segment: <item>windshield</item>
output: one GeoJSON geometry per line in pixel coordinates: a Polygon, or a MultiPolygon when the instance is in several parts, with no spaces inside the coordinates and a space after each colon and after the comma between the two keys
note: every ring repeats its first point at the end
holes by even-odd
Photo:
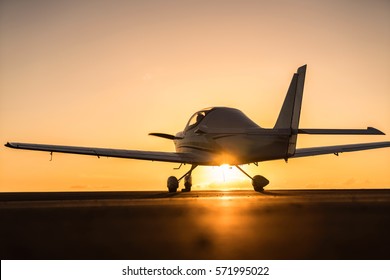
{"type": "Polygon", "coordinates": [[[186,126],[185,131],[186,131],[193,128],[197,126],[211,110],[212,109],[207,109],[199,111],[192,115],[192,116],[188,122],[186,126]]]}

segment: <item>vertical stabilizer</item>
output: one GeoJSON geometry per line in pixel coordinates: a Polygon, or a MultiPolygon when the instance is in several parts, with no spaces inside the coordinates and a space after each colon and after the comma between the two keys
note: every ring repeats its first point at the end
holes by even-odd
{"type": "Polygon", "coordinates": [[[287,93],[281,110],[275,125],[274,129],[291,129],[291,134],[290,138],[286,157],[294,156],[297,139],[297,132],[299,124],[300,114],[302,102],[303,93],[304,85],[306,70],[306,65],[299,67],[296,74],[294,74],[287,93]]]}

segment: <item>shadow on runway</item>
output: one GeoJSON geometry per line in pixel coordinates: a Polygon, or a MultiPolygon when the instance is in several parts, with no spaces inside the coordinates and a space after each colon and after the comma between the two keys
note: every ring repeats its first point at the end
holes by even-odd
{"type": "Polygon", "coordinates": [[[12,192],[0,193],[0,202],[5,201],[52,201],[79,200],[93,200],[100,199],[98,200],[119,199],[154,199],[171,198],[176,196],[180,194],[180,192],[174,193],[154,191],[104,191],[96,192],[93,191],[89,192],[12,192]]]}
{"type": "Polygon", "coordinates": [[[269,190],[265,190],[262,192],[254,192],[260,195],[271,196],[291,196],[291,194],[278,192],[276,191],[269,190]]]}
{"type": "Polygon", "coordinates": [[[388,214],[390,210],[390,190],[295,190],[271,190],[258,193],[252,191],[202,191],[169,193],[160,191],[152,192],[93,192],[71,193],[0,193],[0,259],[390,259],[390,224],[388,214]]]}

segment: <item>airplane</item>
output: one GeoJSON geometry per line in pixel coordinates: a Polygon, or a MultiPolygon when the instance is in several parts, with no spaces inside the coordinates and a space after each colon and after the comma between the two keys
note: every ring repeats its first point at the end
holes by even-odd
{"type": "Polygon", "coordinates": [[[382,131],[372,127],[365,129],[311,129],[299,128],[299,122],[307,64],[303,65],[294,73],[279,115],[273,128],[262,128],[254,122],[238,109],[225,107],[212,107],[201,110],[193,114],[182,131],[174,135],[163,133],[150,133],[150,135],[172,140],[175,146],[176,152],[169,152],[130,150],[84,147],[37,144],[6,142],[5,146],[10,148],[42,151],[64,153],[87,155],[101,157],[113,157],[176,163],[180,164],[179,168],[184,164],[188,164],[192,167],[181,177],[170,176],[167,181],[168,192],[176,192],[179,186],[179,182],[184,178],[184,191],[191,191],[192,183],[192,173],[197,166],[218,166],[225,164],[235,167],[252,180],[252,185],[255,191],[262,192],[269,182],[266,178],[260,175],[251,176],[239,166],[253,163],[257,166],[259,162],[272,160],[283,159],[287,162],[290,158],[294,158],[327,154],[335,154],[363,150],[390,147],[390,141],[304,148],[296,148],[298,134],[348,135],[385,135],[382,131]]]}

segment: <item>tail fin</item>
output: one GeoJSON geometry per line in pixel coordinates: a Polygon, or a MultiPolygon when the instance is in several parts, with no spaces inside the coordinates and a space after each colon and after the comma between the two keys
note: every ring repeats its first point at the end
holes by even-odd
{"type": "Polygon", "coordinates": [[[277,129],[291,129],[291,134],[288,147],[287,153],[286,157],[294,156],[297,139],[297,132],[299,124],[300,114],[303,94],[304,84],[307,64],[303,66],[299,67],[297,71],[293,76],[286,96],[281,110],[275,125],[274,128],[277,129]]]}

